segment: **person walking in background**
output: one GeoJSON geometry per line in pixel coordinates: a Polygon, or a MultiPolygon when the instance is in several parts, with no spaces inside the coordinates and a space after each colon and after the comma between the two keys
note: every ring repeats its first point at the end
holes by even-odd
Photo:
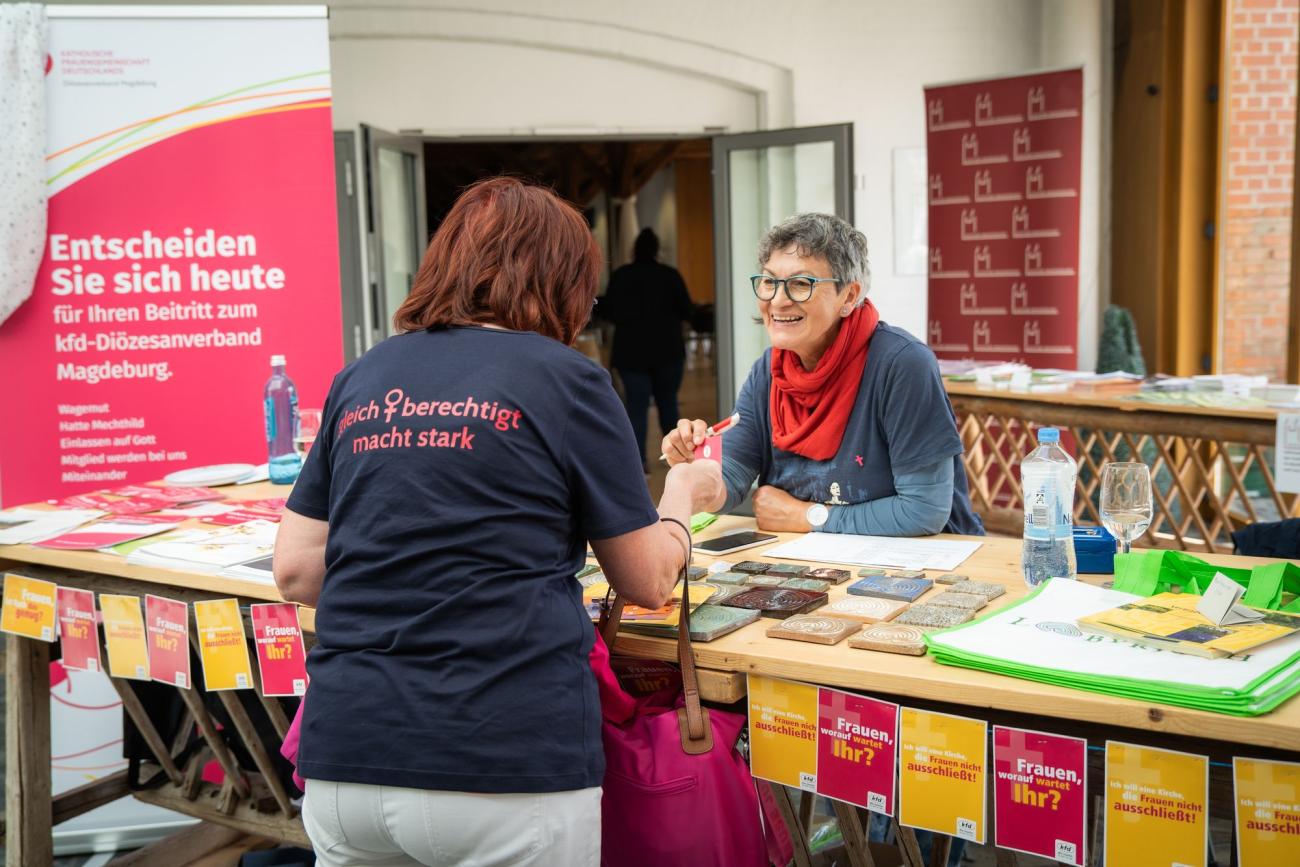
{"type": "Polygon", "coordinates": [[[649,403],[653,396],[664,436],[674,430],[679,420],[678,393],[683,378],[685,353],[682,323],[688,321],[694,309],[682,275],[671,266],[658,262],[659,240],[653,229],[644,228],[635,239],[633,262],[614,270],[601,306],[602,313],[615,327],[610,365],[618,372],[624,387],[626,408],[644,465],[649,403]]]}

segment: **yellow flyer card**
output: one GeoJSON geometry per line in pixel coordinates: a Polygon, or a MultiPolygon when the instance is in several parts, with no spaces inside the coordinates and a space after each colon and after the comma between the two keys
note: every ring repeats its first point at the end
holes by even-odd
{"type": "Polygon", "coordinates": [[[0,614],[0,631],[48,642],[55,641],[55,598],[57,587],[54,583],[7,573],[3,581],[3,605],[0,614]]]}
{"type": "Polygon", "coordinates": [[[1153,867],[1157,865],[1176,865],[1180,867],[1205,867],[1208,842],[1208,757],[1157,748],[1107,741],[1106,748],[1105,864],[1109,867],[1153,867]]]}
{"type": "Polygon", "coordinates": [[[811,792],[816,792],[818,717],[819,710],[818,687],[750,674],[748,679],[749,726],[752,775],[756,777],[811,792]]]}
{"type": "Polygon", "coordinates": [[[100,594],[99,599],[109,663],[109,674],[114,677],[142,680],[150,680],[150,673],[146,630],[139,597],[130,595],[100,594]]]}
{"type": "Polygon", "coordinates": [[[243,623],[236,598],[194,602],[194,608],[205,686],[208,691],[252,688],[252,671],[243,623]]]}
{"type": "Polygon", "coordinates": [[[985,837],[986,817],[987,725],[985,721],[908,708],[902,708],[900,731],[899,821],[905,825],[954,836],[983,844],[985,837]]]}
{"type": "Polygon", "coordinates": [[[1234,761],[1234,799],[1238,864],[1242,867],[1269,867],[1282,864],[1300,864],[1300,763],[1282,762],[1236,757],[1234,761]]]}

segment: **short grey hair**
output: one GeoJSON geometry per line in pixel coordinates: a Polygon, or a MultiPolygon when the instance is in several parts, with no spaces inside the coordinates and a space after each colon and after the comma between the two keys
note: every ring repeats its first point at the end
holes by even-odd
{"type": "Polygon", "coordinates": [[[760,267],[765,266],[773,254],[793,247],[801,257],[818,256],[827,259],[833,276],[844,285],[857,281],[863,288],[858,304],[864,300],[870,287],[870,272],[868,262],[868,248],[866,236],[846,221],[834,215],[819,213],[802,213],[791,217],[768,230],[758,242],[758,259],[760,267]]]}

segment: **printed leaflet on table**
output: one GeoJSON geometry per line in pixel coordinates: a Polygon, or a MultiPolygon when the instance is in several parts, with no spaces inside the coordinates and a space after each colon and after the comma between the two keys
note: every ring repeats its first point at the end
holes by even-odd
{"type": "Polygon", "coordinates": [[[228,567],[270,555],[273,551],[277,527],[275,522],[257,520],[209,533],[193,539],[162,541],[141,547],[127,555],[127,561],[135,564],[160,566],[166,568],[216,572],[228,567]]]}
{"type": "Polygon", "coordinates": [[[948,571],[955,569],[980,547],[981,542],[886,537],[812,532],[766,551],[765,556],[776,558],[916,570],[926,569],[948,571]]]}
{"type": "Polygon", "coordinates": [[[125,515],[99,521],[76,528],[55,537],[34,543],[38,547],[59,550],[97,550],[152,536],[178,527],[181,522],[173,518],[147,515],[125,515]]]}
{"type": "Polygon", "coordinates": [[[1260,609],[1248,609],[1264,614],[1260,620],[1242,623],[1217,625],[1196,609],[1202,597],[1193,594],[1161,593],[1094,614],[1077,618],[1078,627],[1086,632],[1122,638],[1146,646],[1210,658],[1220,658],[1242,653],[1300,631],[1300,615],[1260,609]]]}
{"type": "Polygon", "coordinates": [[[28,544],[56,536],[106,514],[101,510],[71,509],[43,510],[20,508],[0,511],[0,544],[28,544]]]}

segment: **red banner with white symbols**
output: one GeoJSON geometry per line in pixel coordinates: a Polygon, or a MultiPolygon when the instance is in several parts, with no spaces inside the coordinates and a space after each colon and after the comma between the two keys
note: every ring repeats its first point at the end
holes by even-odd
{"type": "Polygon", "coordinates": [[[1077,69],[926,88],[929,227],[928,342],[938,357],[982,361],[1020,361],[1037,368],[1076,368],[1078,352],[1078,293],[1082,120],[1082,69],[1077,69]]]}

